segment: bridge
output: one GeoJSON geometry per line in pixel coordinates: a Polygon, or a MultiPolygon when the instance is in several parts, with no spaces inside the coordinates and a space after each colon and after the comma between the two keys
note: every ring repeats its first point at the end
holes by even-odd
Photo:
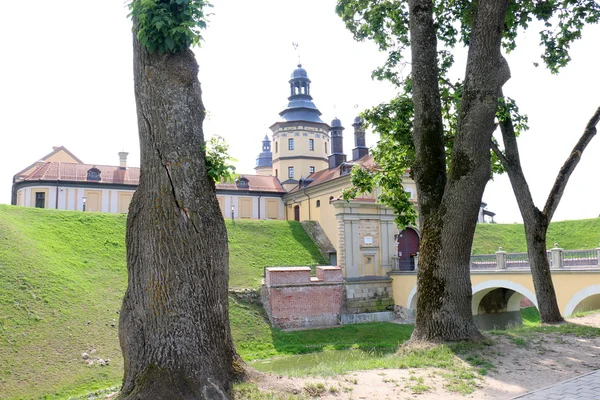
{"type": "MultiPolygon", "coordinates": [[[[501,249],[494,254],[471,256],[471,279],[473,295],[472,304],[472,311],[476,324],[482,329],[502,329],[509,325],[522,323],[520,312],[522,301],[526,298],[537,307],[538,303],[535,293],[527,253],[507,253],[501,249]]],[[[600,309],[600,248],[592,250],[562,250],[556,243],[554,248],[547,252],[559,308],[565,317],[581,311],[595,310],[600,309]]],[[[417,295],[416,287],[418,260],[418,255],[409,267],[399,261],[388,275],[392,280],[394,303],[414,311],[416,309],[417,295]]]]}

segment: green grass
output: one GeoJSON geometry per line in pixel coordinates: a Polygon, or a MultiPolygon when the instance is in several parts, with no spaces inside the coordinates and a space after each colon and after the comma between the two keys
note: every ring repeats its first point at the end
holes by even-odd
{"type": "MultiPolygon", "coordinates": [[[[122,360],[115,325],[126,285],[125,238],[125,216],[35,209],[0,205],[0,389],[2,398],[68,398],[119,385],[122,375],[122,360]],[[81,353],[96,350],[92,357],[110,360],[110,366],[88,365],[81,359],[81,353]]],[[[232,332],[237,349],[245,360],[262,360],[275,357],[300,357],[308,352],[322,358],[308,369],[291,368],[285,373],[303,375],[327,375],[360,369],[445,367],[450,389],[463,393],[472,391],[477,373],[492,368],[482,359],[470,357],[470,369],[457,364],[455,354],[470,354],[468,348],[455,345],[405,351],[394,355],[394,349],[411,335],[412,326],[389,324],[364,324],[321,330],[285,332],[269,327],[261,305],[230,296],[230,311],[232,332]]],[[[230,287],[235,290],[246,288],[257,290],[265,266],[296,265],[315,265],[326,263],[298,223],[283,221],[227,221],[230,251],[230,287]]],[[[554,332],[596,337],[600,330],[571,324],[554,327],[540,326],[534,309],[523,313],[524,326],[507,334],[526,340],[528,332],[554,332]]],[[[476,238],[486,229],[503,227],[499,225],[480,225],[476,238]]],[[[252,398],[253,387],[247,387],[248,397],[252,398]]],[[[598,242],[586,239],[592,248],[598,242]]]]}
{"type": "MultiPolygon", "coordinates": [[[[547,244],[549,248],[553,247],[555,243],[559,243],[560,248],[569,249],[592,249],[600,246],[600,218],[593,219],[552,222],[549,227],[547,235],[547,244]]],[[[477,226],[472,249],[474,254],[491,254],[497,251],[499,247],[508,252],[526,252],[527,248],[526,244],[523,224],[518,224],[478,224],[477,226]]]]}
{"type": "Polygon", "coordinates": [[[539,313],[535,307],[529,307],[521,309],[521,314],[523,321],[523,325],[515,328],[504,330],[500,330],[488,331],[493,335],[506,335],[518,346],[527,346],[528,339],[535,334],[543,333],[544,334],[569,335],[580,337],[600,337],[600,328],[576,324],[577,323],[563,323],[555,325],[547,325],[541,324],[539,313]]]}
{"type": "MultiPolygon", "coordinates": [[[[113,319],[117,321],[127,278],[124,241],[126,216],[36,209],[0,205],[0,386],[1,398],[63,398],[118,385],[122,377],[122,358],[113,319]],[[110,360],[110,366],[88,365],[81,359],[81,353],[96,350],[92,357],[110,360]]],[[[317,265],[325,262],[298,222],[279,221],[236,221],[227,223],[229,233],[231,289],[258,288],[265,265],[317,265]]],[[[232,299],[232,333],[240,349],[255,347],[255,355],[279,354],[280,341],[275,340],[261,313],[232,299]],[[262,353],[258,345],[263,345],[267,350],[262,353]]]]}
{"type": "Polygon", "coordinates": [[[264,273],[264,267],[273,266],[309,266],[324,265],[329,263],[322,256],[317,248],[299,223],[292,221],[237,221],[233,223],[226,219],[229,240],[230,258],[230,289],[258,288],[264,273]]]}

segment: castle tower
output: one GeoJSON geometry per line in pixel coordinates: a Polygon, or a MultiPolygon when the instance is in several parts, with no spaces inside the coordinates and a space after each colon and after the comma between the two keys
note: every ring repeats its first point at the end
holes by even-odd
{"type": "Polygon", "coordinates": [[[329,157],[329,170],[337,167],[346,161],[346,156],[343,151],[343,131],[345,128],[341,125],[341,121],[336,118],[332,121],[330,130],[331,142],[331,149],[332,153],[329,157]]]}
{"type": "Polygon", "coordinates": [[[366,145],[365,136],[364,124],[361,118],[357,116],[354,121],[353,125],[354,129],[354,137],[355,147],[352,151],[352,161],[358,160],[369,153],[369,149],[366,145]]]}
{"type": "Polygon", "coordinates": [[[298,68],[294,70],[289,81],[290,89],[290,94],[287,107],[279,113],[281,120],[270,127],[273,133],[273,142],[274,146],[272,163],[273,167],[273,173],[282,183],[285,189],[289,190],[298,184],[299,177],[306,177],[314,172],[328,168],[328,155],[330,148],[329,126],[320,119],[321,113],[314,104],[310,92],[310,80],[305,69],[299,63],[298,68]]]}
{"type": "Polygon", "coordinates": [[[271,142],[266,134],[262,142],[262,152],[258,156],[256,160],[256,164],[255,169],[257,175],[272,175],[273,170],[272,165],[272,159],[271,142]]]}

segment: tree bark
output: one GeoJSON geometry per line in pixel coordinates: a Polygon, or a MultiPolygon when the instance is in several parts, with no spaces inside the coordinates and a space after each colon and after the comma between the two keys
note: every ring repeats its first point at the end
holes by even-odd
{"type": "MultiPolygon", "coordinates": [[[[491,174],[489,149],[497,106],[497,98],[503,85],[510,77],[508,66],[500,51],[501,41],[508,1],[481,0],[475,15],[470,43],[462,102],[459,112],[458,124],[448,177],[439,169],[439,159],[423,153],[417,144],[421,142],[425,143],[424,149],[439,149],[443,144],[439,128],[414,132],[417,160],[436,167],[429,170],[421,166],[415,173],[423,224],[420,265],[418,276],[418,291],[416,323],[412,338],[416,340],[449,341],[480,339],[481,335],[473,322],[471,307],[472,297],[470,277],[470,253],[482,195],[491,174]],[[432,203],[425,207],[421,202],[422,197],[432,203]],[[445,180],[442,191],[438,185],[445,180]]],[[[417,93],[426,93],[425,97],[439,97],[437,70],[434,79],[430,73],[422,79],[418,76],[437,65],[431,54],[436,52],[435,32],[433,27],[432,2],[425,0],[412,0],[409,5],[415,103],[415,129],[418,120],[432,111],[422,110],[430,104],[418,98],[417,93]]]]}
{"type": "Polygon", "coordinates": [[[578,142],[560,170],[549,194],[543,211],[539,210],[534,203],[521,165],[517,142],[512,120],[508,117],[500,123],[502,136],[505,149],[504,154],[492,141],[492,149],[496,153],[508,174],[524,223],[530,265],[541,321],[545,323],[557,323],[563,321],[557,301],[548,260],[546,237],[548,226],[564,192],[569,179],[580,159],[583,152],[596,133],[596,126],[600,118],[600,106],[591,118],[578,142]]]}
{"type": "Polygon", "coordinates": [[[127,226],[128,285],[120,315],[119,336],[124,358],[124,379],[120,396],[129,399],[225,399],[234,379],[243,372],[243,365],[234,348],[230,331],[228,309],[228,252],[226,228],[216,199],[214,182],[207,174],[204,159],[202,125],[205,111],[201,98],[201,89],[197,78],[198,66],[190,49],[174,54],[151,54],[134,38],[134,79],[141,153],[141,173],[139,186],[130,205],[127,226]]]}

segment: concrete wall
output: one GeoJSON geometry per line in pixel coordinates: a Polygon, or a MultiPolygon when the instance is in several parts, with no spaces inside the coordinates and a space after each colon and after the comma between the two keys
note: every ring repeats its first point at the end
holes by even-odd
{"type": "Polygon", "coordinates": [[[342,306],[343,286],[342,273],[339,267],[317,267],[316,276],[311,278],[309,267],[289,267],[265,268],[265,284],[262,291],[264,304],[272,325],[282,329],[309,328],[338,325],[342,306]]]}
{"type": "Polygon", "coordinates": [[[344,293],[344,313],[353,314],[385,311],[390,306],[394,306],[394,297],[393,299],[391,280],[384,279],[372,280],[362,279],[355,281],[346,281],[344,293]]]}

